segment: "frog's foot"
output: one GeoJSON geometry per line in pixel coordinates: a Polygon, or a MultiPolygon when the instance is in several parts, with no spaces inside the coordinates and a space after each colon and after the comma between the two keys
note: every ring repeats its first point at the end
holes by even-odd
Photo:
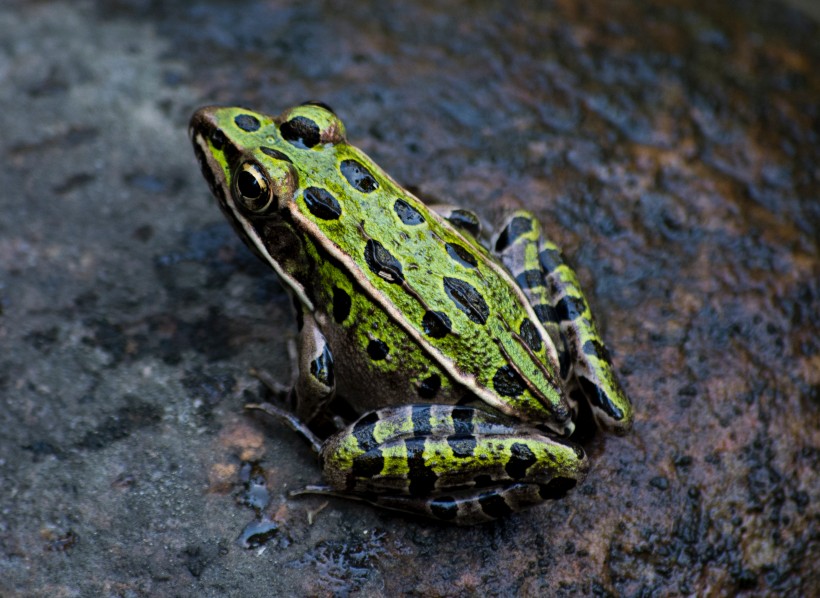
{"type": "Polygon", "coordinates": [[[367,414],[341,432],[328,439],[320,450],[327,486],[309,487],[302,492],[330,494],[363,500],[379,506],[427,516],[459,524],[471,524],[490,520],[565,494],[585,476],[588,466],[583,450],[570,442],[549,437],[539,430],[476,408],[450,405],[412,405],[386,408],[367,414]]]}
{"type": "Polygon", "coordinates": [[[408,512],[460,525],[470,525],[492,521],[517,511],[537,505],[547,500],[562,498],[575,485],[575,481],[564,478],[556,478],[545,484],[527,483],[512,483],[487,488],[458,490],[428,499],[395,495],[386,495],[371,501],[375,505],[390,509],[408,512]]]}
{"type": "Polygon", "coordinates": [[[290,497],[311,494],[332,496],[363,501],[384,508],[462,525],[471,525],[488,522],[539,504],[547,500],[560,499],[575,485],[576,481],[563,478],[557,478],[545,484],[525,483],[512,483],[484,488],[468,488],[430,497],[418,497],[394,494],[359,496],[339,492],[328,486],[307,486],[300,490],[289,493],[290,497]]]}
{"type": "Polygon", "coordinates": [[[499,259],[510,272],[529,300],[535,313],[557,348],[560,373],[569,392],[579,386],[591,409],[598,426],[622,435],[631,427],[633,417],[631,403],[621,388],[608,353],[596,325],[576,274],[566,263],[559,248],[543,236],[541,226],[531,213],[518,210],[508,218],[495,239],[494,250],[499,259]]]}

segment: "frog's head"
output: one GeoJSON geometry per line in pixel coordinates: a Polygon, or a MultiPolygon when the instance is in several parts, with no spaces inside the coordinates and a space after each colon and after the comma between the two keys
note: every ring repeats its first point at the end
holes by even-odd
{"type": "Polygon", "coordinates": [[[204,107],[196,111],[190,121],[189,131],[201,169],[212,191],[231,221],[241,218],[270,217],[283,208],[299,187],[299,174],[291,157],[295,150],[318,148],[345,142],[345,133],[343,123],[327,106],[317,103],[307,103],[286,111],[275,118],[238,107],[204,107]]]}
{"type": "MultiPolygon", "coordinates": [[[[345,131],[342,122],[327,106],[316,103],[308,103],[290,109],[275,118],[239,107],[208,106],[198,109],[190,119],[189,131],[196,156],[204,176],[226,217],[248,246],[262,259],[274,268],[280,276],[308,304],[299,286],[287,272],[287,251],[293,251],[293,238],[283,216],[309,175],[295,164],[305,164],[305,150],[320,149],[345,142],[345,131]]],[[[321,205],[323,197],[315,200],[321,205]]]]}

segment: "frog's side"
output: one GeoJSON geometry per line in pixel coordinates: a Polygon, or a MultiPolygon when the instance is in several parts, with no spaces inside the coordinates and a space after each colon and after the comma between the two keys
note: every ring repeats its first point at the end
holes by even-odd
{"type": "Polygon", "coordinates": [[[292,393],[295,416],[284,415],[319,449],[328,486],[312,487],[310,491],[338,494],[462,524],[484,521],[564,494],[584,476],[589,465],[581,448],[563,439],[573,433],[576,408],[569,391],[581,389],[599,426],[617,433],[627,432],[633,419],[630,403],[620,388],[574,273],[565,265],[558,248],[542,237],[540,225],[527,211],[510,216],[495,239],[492,254],[478,242],[478,219],[471,212],[442,206],[430,208],[392,180],[362,152],[346,142],[343,123],[323,104],[304,104],[274,118],[240,108],[202,108],[191,119],[191,137],[204,174],[225,215],[252,250],[276,271],[294,298],[299,326],[299,375],[292,393]],[[309,422],[339,392],[363,415],[359,420],[320,444],[299,421],[309,422]]]}

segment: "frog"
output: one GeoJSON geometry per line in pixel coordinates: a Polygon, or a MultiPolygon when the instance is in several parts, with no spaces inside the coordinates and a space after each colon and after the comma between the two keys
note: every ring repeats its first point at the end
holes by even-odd
{"type": "Polygon", "coordinates": [[[291,387],[279,404],[268,402],[249,405],[279,418],[303,435],[319,458],[325,482],[296,492],[338,496],[462,526],[483,523],[564,496],[584,480],[591,464],[582,446],[571,439],[580,410],[590,414],[596,428],[619,435],[628,433],[634,418],[631,403],[621,386],[577,276],[531,212],[519,209],[507,214],[494,233],[487,235],[477,213],[448,203],[426,203],[398,183],[361,150],[348,142],[344,122],[323,102],[307,102],[272,116],[240,107],[205,106],[194,112],[188,131],[203,174],[224,215],[249,249],[274,271],[292,299],[296,315],[298,367],[291,387]],[[356,413],[322,438],[310,426],[340,396],[356,413]]]}

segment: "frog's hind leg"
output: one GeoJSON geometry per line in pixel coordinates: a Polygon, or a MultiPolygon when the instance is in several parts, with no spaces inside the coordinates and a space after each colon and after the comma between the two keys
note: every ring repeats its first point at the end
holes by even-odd
{"type": "Polygon", "coordinates": [[[300,493],[330,494],[366,501],[378,506],[399,510],[460,524],[471,524],[490,520],[565,494],[585,476],[588,466],[584,451],[569,441],[556,439],[507,418],[467,406],[425,404],[385,408],[365,415],[347,428],[327,440],[322,447],[321,455],[327,486],[309,487],[300,493]]]}
{"type": "Polygon", "coordinates": [[[531,213],[518,210],[507,219],[495,240],[494,250],[530,301],[537,316],[552,339],[558,351],[562,379],[568,382],[568,391],[577,383],[588,402],[599,427],[621,434],[627,432],[632,423],[632,408],[617,379],[607,351],[596,325],[575,273],[566,263],[559,248],[543,236],[541,226],[531,213]]]}

